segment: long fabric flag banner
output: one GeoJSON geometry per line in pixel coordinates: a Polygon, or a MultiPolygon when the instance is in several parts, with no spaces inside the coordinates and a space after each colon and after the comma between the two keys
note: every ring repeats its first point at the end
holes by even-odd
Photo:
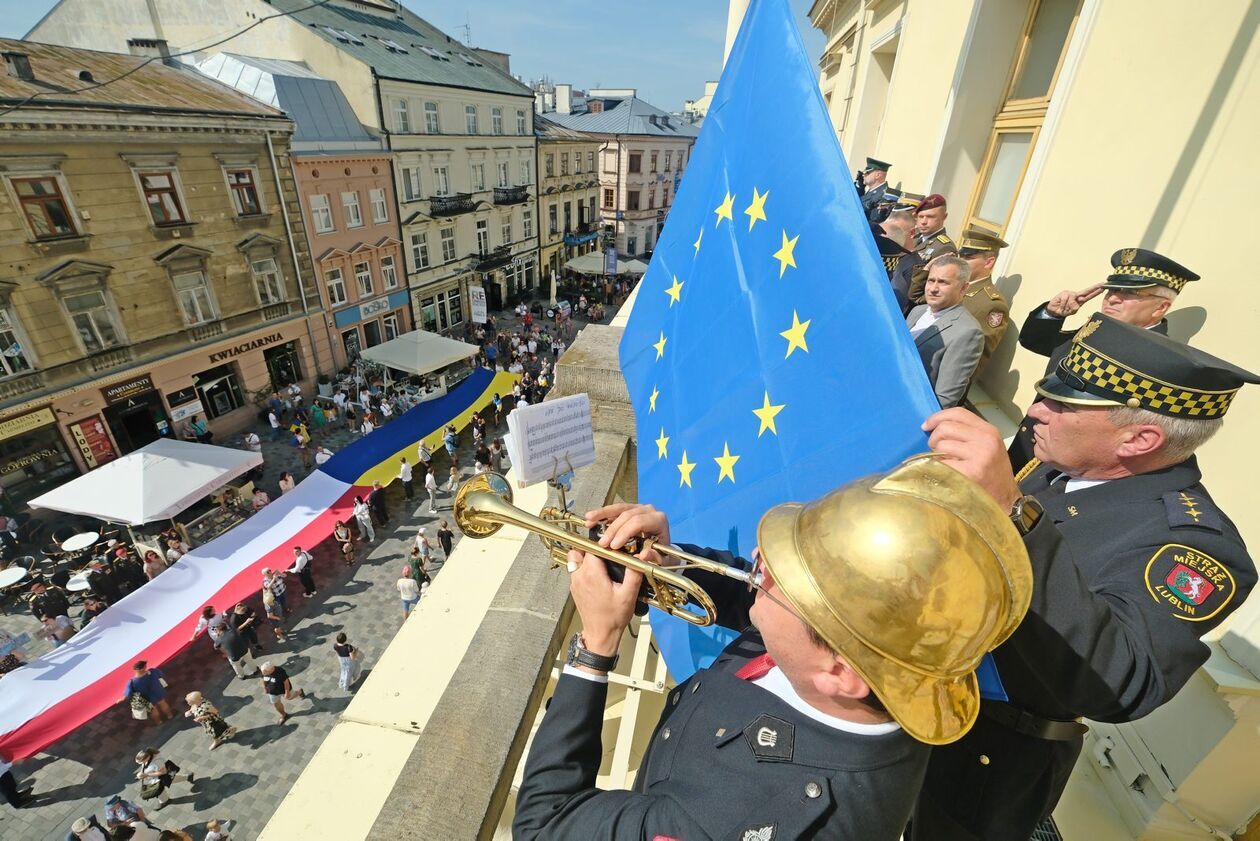
{"type": "Polygon", "coordinates": [[[401,456],[415,462],[417,441],[424,440],[432,449],[440,445],[443,427],[453,422],[458,428],[491,403],[495,394],[510,393],[517,377],[480,368],[447,395],[412,408],[392,422],[344,448],[294,488],[228,532],[190,552],[155,579],[113,605],[67,643],[0,679],[0,758],[13,761],[33,755],[110,707],[121,698],[135,661],[142,659],[157,667],[188,645],[192,628],[204,605],[211,604],[220,612],[260,592],[264,566],[280,571],[293,565],[293,546],[310,549],[330,535],[337,520],[350,521],[355,495],[366,495],[375,480],[387,484],[398,476],[401,456]]]}

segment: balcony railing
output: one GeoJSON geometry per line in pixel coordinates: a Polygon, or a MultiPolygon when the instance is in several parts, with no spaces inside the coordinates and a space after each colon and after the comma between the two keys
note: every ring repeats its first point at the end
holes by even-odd
{"type": "Polygon", "coordinates": [[[445,196],[435,196],[430,198],[430,215],[436,217],[447,217],[470,212],[475,209],[476,203],[471,194],[462,193],[445,196]]]}
{"type": "Polygon", "coordinates": [[[39,390],[44,384],[41,372],[35,371],[30,371],[23,374],[0,382],[0,400],[6,399],[39,390]]]}
{"type": "Polygon", "coordinates": [[[132,358],[132,351],[130,347],[120,347],[100,353],[89,358],[89,365],[93,371],[98,372],[107,370],[129,362],[132,358]]]}
{"type": "Polygon", "coordinates": [[[262,309],[262,317],[264,321],[270,321],[287,316],[290,312],[290,302],[287,301],[267,306],[262,309]]]}
{"type": "Polygon", "coordinates": [[[508,205],[526,202],[528,198],[527,186],[517,186],[515,187],[498,187],[494,188],[493,201],[494,205],[508,205]]]}
{"type": "Polygon", "coordinates": [[[189,327],[186,331],[190,341],[198,343],[222,334],[225,332],[226,328],[223,320],[216,320],[196,325],[189,327]]]}
{"type": "Polygon", "coordinates": [[[476,271],[486,271],[500,267],[511,262],[512,258],[511,246],[498,246],[490,252],[472,255],[476,261],[475,266],[476,271]]]}

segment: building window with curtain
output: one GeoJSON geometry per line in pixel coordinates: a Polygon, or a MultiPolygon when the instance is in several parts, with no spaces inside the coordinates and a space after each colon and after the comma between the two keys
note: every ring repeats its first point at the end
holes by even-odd
{"type": "Polygon", "coordinates": [[[64,296],[63,301],[72,324],[86,352],[91,354],[122,345],[121,334],[104,292],[98,290],[64,296]]]}
{"type": "Polygon", "coordinates": [[[216,314],[214,304],[205,273],[201,270],[174,274],[172,279],[184,318],[186,324],[190,326],[201,324],[216,319],[216,314]]]}
{"type": "Polygon", "coordinates": [[[360,297],[366,297],[374,294],[374,287],[370,263],[366,262],[354,264],[354,273],[356,280],[360,297]]]}
{"type": "Polygon", "coordinates": [[[394,256],[390,255],[380,257],[380,269],[384,288],[388,290],[397,288],[398,282],[394,256]]]}
{"type": "Polygon", "coordinates": [[[362,227],[364,223],[361,211],[359,196],[358,191],[347,191],[341,193],[345,221],[347,228],[353,228],[362,227]]]}
{"type": "Polygon", "coordinates": [[[251,269],[260,302],[263,306],[267,306],[282,302],[287,298],[282,275],[274,258],[269,257],[251,261],[251,269]]]}
{"type": "Polygon", "coordinates": [[[386,198],[386,190],[379,188],[369,190],[370,203],[372,210],[373,222],[379,224],[389,222],[389,216],[386,198]]]}
{"type": "Polygon", "coordinates": [[[427,240],[427,233],[422,232],[411,235],[411,247],[414,267],[418,270],[429,268],[430,262],[427,240]]]}

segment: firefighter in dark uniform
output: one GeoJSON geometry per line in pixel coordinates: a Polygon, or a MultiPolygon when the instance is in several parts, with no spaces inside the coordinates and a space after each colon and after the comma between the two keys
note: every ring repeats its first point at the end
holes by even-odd
{"type": "MultiPolygon", "coordinates": [[[[1078,292],[1066,290],[1032,311],[1025,320],[1019,334],[1020,346],[1049,358],[1046,375],[1054,371],[1070,345],[1074,332],[1062,330],[1064,321],[1079,310],[1083,304],[1103,294],[1101,312],[1122,321],[1163,334],[1167,334],[1167,321],[1164,317],[1186,284],[1200,279],[1198,275],[1176,262],[1155,252],[1138,248],[1127,248],[1116,251],[1111,257],[1112,272],[1105,281],[1078,292]]],[[[1018,472],[1033,456],[1030,421],[1025,416],[1009,449],[1011,465],[1018,472]]]]}
{"type": "MultiPolygon", "coordinates": [[[[760,520],[752,586],[705,570],[688,573],[714,599],[720,624],[746,629],[714,662],[671,691],[631,791],[596,789],[609,671],[638,599],[643,575],[627,568],[622,584],[610,582],[604,563],[592,555],[570,552],[571,591],[584,628],[570,643],[569,658],[530,750],[518,796],[513,829],[515,839],[714,839],[888,841],[899,839],[921,783],[929,746],[957,739],[978,715],[979,692],[974,670],[984,653],[1018,624],[1030,595],[1031,570],[1015,529],[987,495],[960,474],[930,458],[917,458],[884,475],[856,481],[811,503],[777,505],[760,520]],[[951,535],[951,551],[941,552],[939,533],[951,535]]],[[[651,506],[621,504],[590,512],[588,523],[613,519],[600,541],[617,547],[646,533],[668,542],[668,521],[651,506]]],[[[694,550],[727,566],[737,561],[728,552],[694,550]]]]}
{"type": "Polygon", "coordinates": [[[927,264],[933,259],[944,254],[958,254],[958,249],[953,240],[946,234],[944,226],[948,214],[945,198],[939,194],[932,194],[925,197],[914,210],[916,229],[916,238],[914,248],[920,259],[922,265],[915,271],[910,283],[909,296],[912,306],[925,303],[924,292],[928,271],[927,264]]]}
{"type": "Polygon", "coordinates": [[[878,206],[883,203],[888,170],[892,167],[889,163],[868,157],[866,167],[862,173],[862,179],[864,190],[861,195],[861,204],[868,221],[880,221],[876,218],[878,206]]]}
{"type": "Polygon", "coordinates": [[[962,236],[959,254],[971,268],[971,278],[964,294],[963,304],[980,326],[985,342],[977,373],[981,372],[1002,340],[1009,325],[1009,304],[992,283],[992,272],[1000,249],[1007,247],[1007,243],[995,234],[975,228],[969,228],[962,236]]]}
{"type": "Polygon", "coordinates": [[[895,297],[903,315],[909,311],[909,304],[904,287],[900,287],[893,281],[900,267],[917,259],[911,251],[886,234],[879,224],[872,224],[872,232],[880,258],[892,286],[895,297]]]}
{"type": "Polygon", "coordinates": [[[1200,640],[1242,604],[1256,583],[1256,570],[1236,527],[1214,502],[1202,482],[1194,450],[1218,428],[1237,390],[1260,377],[1168,337],[1097,314],[1082,328],[1055,372],[1036,384],[1045,399],[1033,406],[1037,459],[1022,476],[1012,476],[997,430],[965,411],[945,410],[927,420],[931,447],[1011,509],[1033,562],[1033,601],[1023,624],[993,653],[1007,701],[983,700],[980,721],[961,741],[935,750],[912,825],[916,841],[1024,841],[1057,804],[1082,746],[1083,718],[1122,723],[1144,717],[1174,697],[1210,653],[1200,640]]]}

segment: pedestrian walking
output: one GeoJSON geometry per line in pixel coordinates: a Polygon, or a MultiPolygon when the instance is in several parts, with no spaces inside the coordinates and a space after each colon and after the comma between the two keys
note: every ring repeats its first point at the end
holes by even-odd
{"type": "Polygon", "coordinates": [[[236,735],[236,728],[227,723],[213,704],[204,698],[200,692],[192,691],[184,697],[190,708],[184,715],[202,725],[205,731],[212,739],[209,749],[213,750],[236,735]]]}
{"type": "Polygon", "coordinates": [[[209,633],[215,643],[215,647],[223,653],[237,677],[243,680],[255,673],[256,669],[248,643],[231,624],[226,616],[221,616],[209,627],[209,633]]]}
{"type": "Polygon", "coordinates": [[[429,514],[435,513],[437,506],[436,496],[438,489],[437,481],[433,472],[429,470],[425,477],[425,488],[429,501],[429,514]]]}
{"type": "Polygon", "coordinates": [[[161,669],[149,669],[145,660],[139,660],[133,666],[133,676],[128,680],[122,697],[118,703],[126,702],[130,704],[132,717],[138,720],[150,719],[156,723],[173,717],[173,712],[166,698],[168,685],[161,669]]]}
{"type": "Polygon", "coordinates": [[[443,438],[444,445],[452,464],[457,468],[459,463],[457,450],[458,442],[458,434],[456,428],[452,425],[447,425],[443,438]]]}
{"type": "Polygon", "coordinates": [[[402,576],[398,580],[396,585],[398,589],[401,601],[404,621],[406,620],[415,606],[420,601],[420,586],[412,576],[412,567],[408,564],[402,569],[402,576]]]}
{"type": "Polygon", "coordinates": [[[293,686],[290,678],[284,669],[266,661],[261,667],[262,681],[264,692],[269,700],[280,715],[280,724],[284,724],[289,717],[283,703],[284,700],[291,700],[296,697],[304,699],[308,697],[306,692],[293,686]]]}
{"type": "Polygon", "coordinates": [[[496,392],[493,397],[494,417],[494,423],[496,427],[500,425],[503,409],[503,401],[501,395],[496,392]]]}
{"type": "Polygon", "coordinates": [[[413,475],[412,468],[405,456],[400,459],[399,477],[402,482],[405,497],[408,501],[413,499],[413,475]]]}
{"type": "Polygon", "coordinates": [[[268,413],[268,421],[272,430],[272,440],[279,440],[282,436],[283,432],[276,410],[272,409],[268,413]]]}
{"type": "Polygon", "coordinates": [[[431,471],[431,466],[432,452],[422,439],[418,445],[418,464],[427,475],[431,471]]]}
{"type": "Polygon", "coordinates": [[[316,451],[314,457],[315,466],[322,466],[335,454],[324,446],[319,446],[316,451]]]}
{"type": "MultiPolygon", "coordinates": [[[[157,811],[163,809],[170,801],[168,790],[173,783],[176,775],[181,773],[181,767],[171,760],[160,758],[158,749],[150,747],[140,751],[135,758],[138,768],[135,775],[141,786],[141,798],[145,800],[158,799],[157,811]]],[[[194,782],[195,776],[191,771],[182,775],[189,784],[194,782]]]]}
{"type": "Polygon", "coordinates": [[[135,821],[147,822],[147,818],[143,809],[139,806],[123,798],[119,795],[111,795],[105,802],[105,827],[111,831],[135,821]]]}
{"type": "Polygon", "coordinates": [[[366,536],[366,539],[370,542],[375,542],[375,537],[374,528],[372,522],[370,509],[368,505],[361,496],[356,496],[354,500],[354,504],[353,513],[358,525],[360,537],[366,536]]]}
{"type": "Polygon", "coordinates": [[[230,622],[236,630],[255,652],[262,652],[262,647],[257,632],[259,622],[257,613],[243,602],[236,604],[230,617],[230,622]]]}
{"type": "Polygon", "coordinates": [[[71,825],[71,834],[67,836],[67,841],[110,841],[110,836],[107,832],[99,823],[94,815],[77,818],[71,825]]]}
{"type": "Polygon", "coordinates": [[[443,561],[448,560],[453,550],[453,531],[449,526],[448,521],[442,519],[437,534],[437,538],[443,552],[443,561]]]}
{"type": "Polygon", "coordinates": [[[340,667],[339,688],[348,691],[358,679],[362,670],[362,653],[347,641],[347,635],[343,632],[339,632],[336,637],[333,649],[338,658],[340,667]]]}
{"type": "Polygon", "coordinates": [[[195,640],[202,632],[207,630],[210,624],[214,619],[216,615],[216,611],[213,605],[206,605],[202,610],[191,637],[190,642],[195,640]]]}
{"type": "Polygon", "coordinates": [[[304,588],[304,595],[308,598],[315,596],[317,592],[310,565],[312,559],[309,553],[305,552],[300,546],[294,546],[294,566],[286,571],[298,576],[304,588]]]}
{"type": "Polygon", "coordinates": [[[388,512],[384,489],[379,481],[373,481],[373,490],[369,493],[367,501],[376,520],[377,525],[383,526],[388,523],[388,512]]]}
{"type": "Polygon", "coordinates": [[[449,472],[445,490],[450,493],[454,493],[458,489],[461,479],[459,471],[457,466],[451,466],[449,472]]]}
{"type": "Polygon", "coordinates": [[[278,482],[279,490],[281,495],[285,494],[293,490],[296,485],[292,474],[288,472],[283,472],[278,482]]]}
{"type": "Polygon", "coordinates": [[[287,637],[282,625],[284,617],[283,611],[271,589],[264,586],[262,593],[262,600],[266,619],[270,624],[277,641],[282,642],[286,641],[287,637]]]}
{"type": "Polygon", "coordinates": [[[416,549],[419,551],[423,568],[427,570],[430,564],[432,553],[432,543],[428,540],[426,528],[419,529],[414,541],[416,549]]]}
{"type": "Polygon", "coordinates": [[[347,567],[353,567],[355,564],[355,559],[354,534],[343,521],[338,520],[335,524],[333,535],[334,539],[338,542],[342,556],[347,567]]]}
{"type": "Polygon", "coordinates": [[[264,589],[271,592],[280,611],[281,616],[287,615],[287,605],[286,601],[287,587],[282,576],[275,573],[269,568],[264,568],[262,572],[264,589]]]}
{"type": "Polygon", "coordinates": [[[489,451],[490,458],[489,461],[491,470],[496,473],[504,474],[504,467],[505,451],[501,439],[496,439],[491,443],[489,451]]]}

